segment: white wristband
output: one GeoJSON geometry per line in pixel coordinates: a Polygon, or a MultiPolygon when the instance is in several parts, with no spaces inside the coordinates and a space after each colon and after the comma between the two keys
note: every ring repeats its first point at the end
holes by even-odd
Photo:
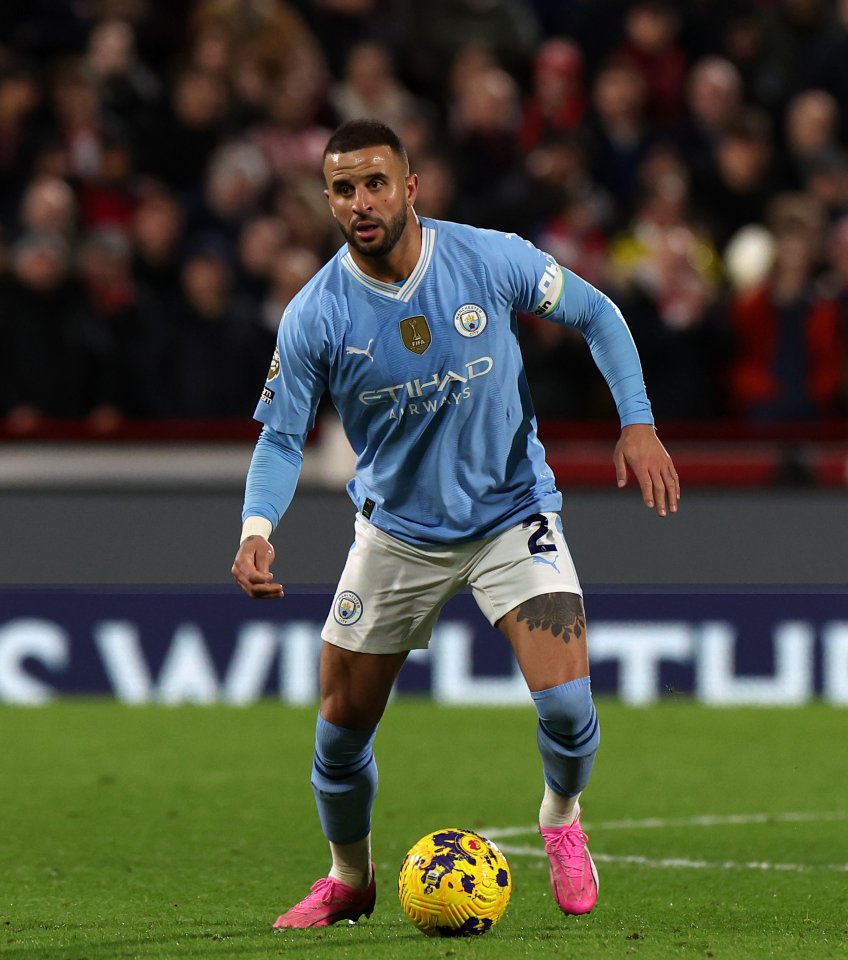
{"type": "Polygon", "coordinates": [[[273,530],[273,524],[267,518],[259,516],[249,516],[244,520],[240,539],[241,544],[249,537],[255,535],[259,535],[268,540],[273,530]]]}

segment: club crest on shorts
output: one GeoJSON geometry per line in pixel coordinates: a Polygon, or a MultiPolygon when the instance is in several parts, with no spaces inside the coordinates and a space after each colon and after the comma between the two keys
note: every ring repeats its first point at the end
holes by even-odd
{"type": "Polygon", "coordinates": [[[486,327],[488,320],[486,312],[478,305],[470,303],[462,305],[454,314],[454,323],[457,330],[463,337],[470,338],[478,336],[486,327]]]}
{"type": "Polygon", "coordinates": [[[428,349],[432,341],[432,334],[425,316],[419,315],[401,320],[399,326],[402,339],[405,347],[412,352],[421,355],[428,349]]]}
{"type": "Polygon", "coordinates": [[[334,605],[333,614],[337,623],[344,626],[351,625],[357,622],[361,617],[363,610],[362,602],[356,593],[349,591],[343,591],[337,597],[334,605]]]}

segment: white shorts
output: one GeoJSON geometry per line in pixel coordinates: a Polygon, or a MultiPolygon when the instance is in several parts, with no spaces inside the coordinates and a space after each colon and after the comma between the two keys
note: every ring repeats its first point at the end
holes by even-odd
{"type": "Polygon", "coordinates": [[[322,633],[322,639],[345,649],[371,653],[392,653],[427,647],[433,627],[446,600],[469,585],[480,609],[492,625],[519,604],[535,596],[559,591],[583,595],[563,533],[560,515],[550,512],[534,515],[495,536],[464,544],[428,547],[413,546],[383,532],[357,514],[355,522],[355,537],[322,633]]]}

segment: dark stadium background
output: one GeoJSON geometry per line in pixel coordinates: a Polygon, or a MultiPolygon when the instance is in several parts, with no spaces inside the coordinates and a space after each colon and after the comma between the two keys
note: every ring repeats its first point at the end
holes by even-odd
{"type": "MultiPolygon", "coordinates": [[[[195,621],[219,669],[229,662],[239,623],[288,616],[285,605],[258,610],[230,586],[229,567],[237,543],[243,480],[258,427],[251,421],[282,307],[339,242],[321,197],[320,154],[329,131],[341,120],[367,112],[397,126],[423,179],[419,212],[522,233],[607,292],[620,304],[637,340],[662,437],[674,456],[684,485],[680,514],[661,521],[643,509],[634,490],[616,491],[610,457],[617,432],[607,395],[579,340],[527,318],[521,333],[544,443],[565,494],[565,529],[590,605],[605,622],[637,622],[729,623],[734,630],[740,671],[776,677],[776,639],[783,623],[807,625],[812,691],[846,703],[843,626],[848,620],[848,60],[848,5],[817,0],[696,0],[680,5],[656,0],[451,0],[201,0],[161,4],[143,0],[37,0],[0,9],[0,672],[0,699],[13,699],[19,672],[59,690],[87,689],[73,650],[90,648],[96,616],[85,598],[102,591],[110,621],[134,611],[133,592],[147,598],[140,639],[159,664],[178,625],[195,621]],[[70,670],[44,653],[57,630],[70,638],[70,670]],[[235,626],[217,636],[209,611],[221,602],[235,626]],[[180,588],[189,609],[168,607],[180,588]],[[606,593],[622,596],[614,615],[606,593]]],[[[351,462],[328,408],[310,440],[299,493],[277,536],[279,575],[295,594],[333,585],[351,538],[352,508],[342,490],[351,462]]],[[[486,638],[480,635],[473,669],[486,676],[486,638]]]]}

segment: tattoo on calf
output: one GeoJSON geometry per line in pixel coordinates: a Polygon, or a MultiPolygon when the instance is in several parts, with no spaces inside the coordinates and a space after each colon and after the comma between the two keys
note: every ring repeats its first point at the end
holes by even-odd
{"type": "Polygon", "coordinates": [[[517,609],[517,621],[526,621],[529,630],[539,629],[548,630],[555,636],[562,636],[563,642],[568,643],[574,638],[579,638],[585,635],[585,616],[582,601],[578,595],[569,593],[552,593],[534,597],[520,604],[517,609]]]}

